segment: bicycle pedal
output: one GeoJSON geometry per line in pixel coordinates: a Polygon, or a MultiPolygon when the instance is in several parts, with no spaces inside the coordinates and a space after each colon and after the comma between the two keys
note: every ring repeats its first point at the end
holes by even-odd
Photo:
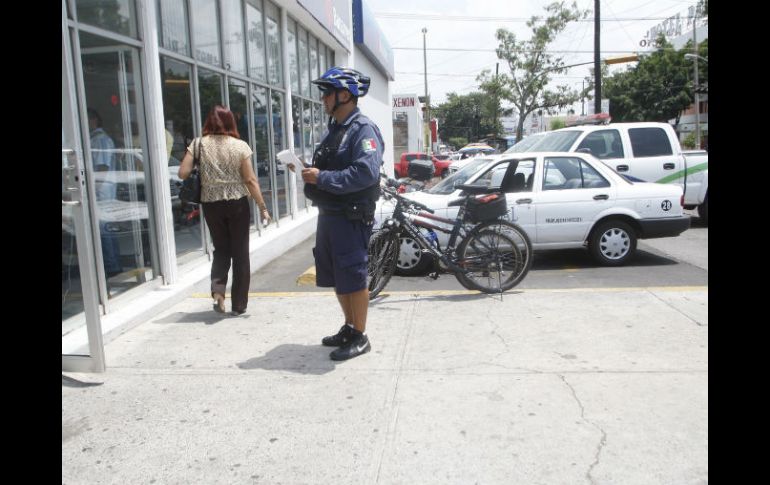
{"type": "Polygon", "coordinates": [[[438,279],[439,275],[439,273],[435,271],[428,273],[427,277],[431,278],[434,280],[438,279]]]}

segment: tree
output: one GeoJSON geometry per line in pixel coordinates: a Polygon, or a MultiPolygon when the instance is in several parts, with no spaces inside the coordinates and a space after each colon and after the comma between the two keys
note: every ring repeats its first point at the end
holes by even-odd
{"type": "MultiPolygon", "coordinates": [[[[692,43],[688,42],[681,50],[675,50],[662,34],[656,39],[660,48],[647,56],[641,57],[636,66],[610,76],[603,82],[604,86],[603,92],[610,101],[610,115],[615,122],[653,121],[666,122],[673,117],[678,125],[681,112],[691,105],[694,99],[693,67],[692,61],[684,58],[684,54],[692,52],[692,43]]],[[[708,69],[704,62],[699,68],[699,82],[701,86],[708,81],[708,69]]],[[[707,40],[699,45],[700,56],[707,57],[708,48],[707,40]]]]}
{"type": "Polygon", "coordinates": [[[439,121],[443,139],[449,139],[453,137],[461,137],[475,141],[493,132],[494,128],[494,114],[487,96],[481,92],[473,92],[467,95],[458,95],[454,93],[448,93],[446,102],[437,106],[434,112],[436,117],[439,121]]]}
{"type": "MultiPolygon", "coordinates": [[[[564,1],[553,3],[545,7],[545,11],[550,15],[544,19],[533,15],[526,25],[532,29],[533,34],[530,40],[517,40],[515,34],[503,28],[497,30],[496,37],[500,43],[497,49],[498,58],[507,62],[511,74],[502,74],[497,81],[500,86],[500,96],[511,102],[518,113],[516,136],[517,141],[521,139],[524,121],[529,114],[541,109],[549,113],[555,108],[563,108],[580,99],[580,93],[565,86],[557,86],[555,90],[545,89],[550,81],[550,75],[565,71],[563,58],[546,52],[546,48],[566,27],[569,23],[586,17],[590,11],[586,10],[582,11],[577,8],[577,3],[573,2],[570,8],[566,8],[564,1]]],[[[483,72],[480,78],[482,86],[495,82],[488,72],[483,72]]]]}

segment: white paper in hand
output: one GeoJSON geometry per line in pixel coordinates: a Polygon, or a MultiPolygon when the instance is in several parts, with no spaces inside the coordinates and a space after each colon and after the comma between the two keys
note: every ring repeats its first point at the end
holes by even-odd
{"type": "Polygon", "coordinates": [[[299,183],[303,182],[301,172],[303,168],[309,168],[313,165],[307,163],[303,163],[294,153],[292,150],[287,149],[282,151],[277,154],[277,158],[285,165],[293,170],[296,175],[298,184],[299,183]]]}

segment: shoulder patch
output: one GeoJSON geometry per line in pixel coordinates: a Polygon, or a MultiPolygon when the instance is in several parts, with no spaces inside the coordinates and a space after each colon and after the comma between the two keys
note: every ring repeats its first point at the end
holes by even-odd
{"type": "Polygon", "coordinates": [[[375,151],[377,147],[377,143],[375,139],[371,138],[367,138],[362,141],[362,147],[364,152],[370,152],[375,151]]]}

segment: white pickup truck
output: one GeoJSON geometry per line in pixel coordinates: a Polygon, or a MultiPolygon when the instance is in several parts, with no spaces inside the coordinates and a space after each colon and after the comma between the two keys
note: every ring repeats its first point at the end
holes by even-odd
{"type": "Polygon", "coordinates": [[[667,123],[645,122],[635,123],[614,123],[603,125],[587,125],[564,128],[547,133],[530,150],[543,151],[588,152],[598,158],[621,174],[648,182],[677,184],[683,188],[685,208],[698,208],[698,214],[704,223],[708,223],[708,156],[706,151],[683,151],[673,127],[667,123]]]}

